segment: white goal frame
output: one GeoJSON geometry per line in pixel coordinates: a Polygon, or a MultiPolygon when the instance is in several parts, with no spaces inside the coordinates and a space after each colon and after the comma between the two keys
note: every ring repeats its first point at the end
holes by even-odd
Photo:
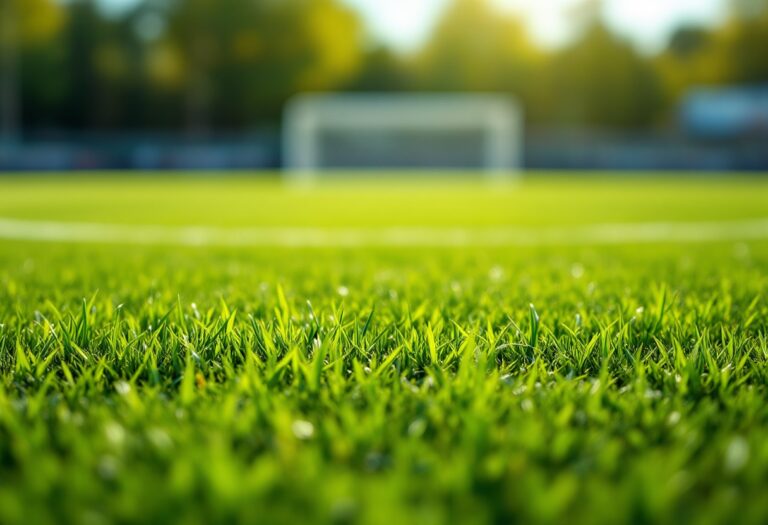
{"type": "Polygon", "coordinates": [[[403,130],[414,131],[480,129],[483,134],[482,166],[477,166],[487,177],[496,180],[516,179],[522,166],[523,114],[519,105],[510,97],[497,94],[420,94],[305,94],[296,97],[289,102],[284,112],[282,141],[284,168],[288,176],[296,180],[313,180],[321,172],[328,169],[323,167],[319,136],[325,130],[344,130],[352,133],[356,130],[375,131],[403,130]]]}

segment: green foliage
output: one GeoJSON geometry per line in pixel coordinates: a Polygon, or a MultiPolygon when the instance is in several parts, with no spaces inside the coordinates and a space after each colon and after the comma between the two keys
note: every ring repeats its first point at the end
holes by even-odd
{"type": "Polygon", "coordinates": [[[356,73],[361,52],[361,32],[357,17],[333,0],[287,0],[279,2],[242,0],[189,0],[177,3],[167,14],[169,26],[168,43],[182,59],[184,75],[181,85],[187,88],[187,119],[200,120],[199,125],[246,126],[257,120],[279,116],[286,99],[297,92],[323,90],[337,86],[356,73]]]}
{"type": "MultiPolygon", "coordinates": [[[[2,241],[0,248],[0,521],[4,523],[130,522],[403,523],[473,522],[764,523],[768,516],[764,495],[768,478],[768,323],[768,245],[766,241],[531,248],[435,249],[184,248],[112,245],[79,245],[2,241]]],[[[45,203],[40,219],[72,218],[67,196],[52,181],[31,192],[30,182],[3,183],[4,196],[26,186],[26,210],[45,203]]],[[[688,186],[687,197],[706,213],[739,215],[739,190],[702,182],[700,191],[688,186]]],[[[152,191],[179,214],[187,202],[172,190],[202,192],[225,223],[238,217],[206,187],[174,184],[152,191]]],[[[78,207],[115,211],[124,192],[105,191],[92,181],[80,184],[78,207]]],[[[618,195],[642,195],[642,183],[612,185],[591,180],[583,190],[609,204],[618,195]]],[[[346,191],[362,201],[387,194],[363,185],[346,191]]],[[[565,184],[542,193],[541,199],[575,198],[565,184]]],[[[568,222],[582,202],[552,212],[551,221],[568,222]]],[[[456,215],[433,204],[434,223],[451,224],[456,215]]],[[[220,182],[219,196],[243,192],[241,181],[220,182]]],[[[291,191],[269,193],[274,205],[291,208],[291,191]]],[[[464,187],[437,192],[460,199],[470,194],[464,187]]],[[[419,188],[401,189],[397,195],[407,203],[419,188]]],[[[391,222],[394,205],[376,210],[391,222]]],[[[510,195],[496,188],[477,189],[476,193],[510,195]]],[[[327,214],[342,208],[328,196],[327,214]]],[[[537,196],[519,189],[535,205],[537,196]]]]}
{"type": "Polygon", "coordinates": [[[332,0],[285,0],[278,2],[263,0],[190,0],[170,2],[138,2],[135,7],[118,15],[106,16],[96,0],[75,0],[61,4],[48,0],[33,0],[29,7],[35,6],[34,25],[21,25],[22,98],[25,124],[32,127],[136,129],[182,127],[192,130],[245,128],[277,119],[287,98],[298,92],[329,89],[346,83],[357,72],[362,53],[362,28],[356,16],[347,8],[332,0]]]}
{"type": "Polygon", "coordinates": [[[489,91],[498,90],[516,92],[525,86],[534,70],[539,53],[528,37],[521,21],[508,15],[504,15],[491,7],[488,2],[476,0],[457,0],[451,5],[439,23],[416,65],[417,75],[423,87],[434,89],[489,91]]]}
{"type": "Polygon", "coordinates": [[[732,1],[731,17],[721,27],[714,30],[692,27],[681,28],[673,37],[669,48],[657,58],[657,71],[664,85],[668,110],[674,109],[674,105],[689,88],[710,85],[759,85],[768,82],[768,64],[765,51],[768,47],[768,3],[763,0],[732,1]]]}
{"type": "Polygon", "coordinates": [[[26,44],[48,41],[61,27],[65,18],[64,11],[61,6],[47,0],[4,0],[3,5],[0,9],[4,16],[14,16],[16,23],[14,29],[17,34],[15,35],[21,43],[26,44]]]}
{"type": "Polygon", "coordinates": [[[449,5],[422,48],[406,56],[366,41],[363,25],[354,12],[336,0],[189,0],[169,2],[144,1],[120,15],[106,16],[95,0],[76,0],[61,3],[50,0],[13,0],[6,4],[19,19],[14,40],[18,43],[23,123],[30,128],[71,128],[231,130],[276,123],[286,100],[297,92],[331,90],[395,91],[400,90],[499,91],[521,99],[529,122],[535,125],[572,125],[617,128],[645,128],[673,119],[680,99],[690,88],[702,85],[756,84],[768,82],[767,59],[768,11],[763,0],[732,3],[732,14],[717,28],[682,26],[659,56],[643,56],[619,35],[610,32],[600,18],[600,2],[588,2],[572,16],[575,38],[561,49],[543,50],[534,45],[520,17],[495,7],[490,0],[456,0],[449,5]]]}
{"type": "Polygon", "coordinates": [[[624,42],[600,24],[596,24],[589,27],[578,41],[555,56],[550,66],[551,84],[556,89],[551,95],[551,102],[559,119],[572,124],[591,123],[617,128],[646,127],[651,124],[658,113],[661,95],[655,71],[628,43],[624,42]]]}

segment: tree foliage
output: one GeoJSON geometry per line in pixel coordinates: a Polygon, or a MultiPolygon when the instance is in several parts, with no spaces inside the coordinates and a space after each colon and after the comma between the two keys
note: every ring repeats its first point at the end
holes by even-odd
{"type": "Polygon", "coordinates": [[[588,28],[583,35],[571,46],[554,55],[549,65],[549,85],[552,92],[551,103],[557,119],[568,124],[591,123],[614,127],[638,127],[651,124],[660,99],[654,69],[627,43],[622,41],[600,24],[595,24],[588,28]]]}
{"type": "Polygon", "coordinates": [[[5,0],[4,7],[14,15],[24,124],[28,129],[136,129],[239,130],[276,123],[286,100],[297,92],[325,90],[413,90],[494,91],[512,94],[522,101],[531,124],[640,128],[654,125],[673,114],[679,100],[692,86],[768,83],[768,3],[764,0],[732,0],[730,18],[718,29],[683,26],[673,36],[666,50],[655,56],[644,55],[601,23],[599,2],[589,2],[572,20],[580,29],[569,45],[552,51],[536,47],[519,16],[497,9],[490,0],[454,0],[443,13],[428,41],[414,53],[402,55],[371,41],[357,15],[338,0],[143,0],[126,12],[106,14],[97,0],[5,0]]]}

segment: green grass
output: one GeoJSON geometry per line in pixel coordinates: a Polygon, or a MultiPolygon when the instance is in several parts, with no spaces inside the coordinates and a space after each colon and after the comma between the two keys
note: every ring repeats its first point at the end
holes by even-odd
{"type": "Polygon", "coordinates": [[[361,182],[352,177],[335,179],[330,183],[309,190],[300,188],[287,189],[276,181],[253,177],[210,174],[190,177],[157,174],[114,176],[104,174],[78,178],[79,183],[73,183],[64,175],[41,177],[3,177],[0,181],[0,216],[24,219],[49,219],[137,224],[240,226],[388,226],[407,225],[430,226],[480,226],[515,225],[534,226],[666,220],[726,220],[765,217],[768,182],[765,178],[734,176],[700,178],[659,174],[609,179],[571,173],[541,175],[518,185],[497,187],[468,182],[459,177],[448,179],[400,177],[394,185],[369,178],[361,182]]]}
{"type": "MultiPolygon", "coordinates": [[[[647,523],[766,523],[768,517],[768,240],[729,242],[474,248],[230,248],[48,243],[0,240],[0,523],[434,523],[647,523]]],[[[37,177],[0,178],[0,218],[135,224],[246,226],[538,226],[619,222],[736,220],[768,216],[768,178],[548,178],[507,188],[451,181],[337,183],[303,191],[245,178],[37,177]]]]}

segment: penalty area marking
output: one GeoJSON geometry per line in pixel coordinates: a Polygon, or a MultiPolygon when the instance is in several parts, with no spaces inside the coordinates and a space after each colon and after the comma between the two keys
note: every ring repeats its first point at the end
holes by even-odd
{"type": "Polygon", "coordinates": [[[557,245],[620,244],[666,242],[694,242],[737,241],[768,239],[768,218],[734,221],[712,222],[657,222],[598,224],[533,228],[513,227],[459,228],[453,227],[329,228],[269,227],[232,228],[201,226],[177,227],[168,226],[21,220],[9,218],[0,218],[0,239],[27,240],[31,241],[204,246],[369,247],[423,246],[427,247],[476,246],[534,246],[557,245]]]}

